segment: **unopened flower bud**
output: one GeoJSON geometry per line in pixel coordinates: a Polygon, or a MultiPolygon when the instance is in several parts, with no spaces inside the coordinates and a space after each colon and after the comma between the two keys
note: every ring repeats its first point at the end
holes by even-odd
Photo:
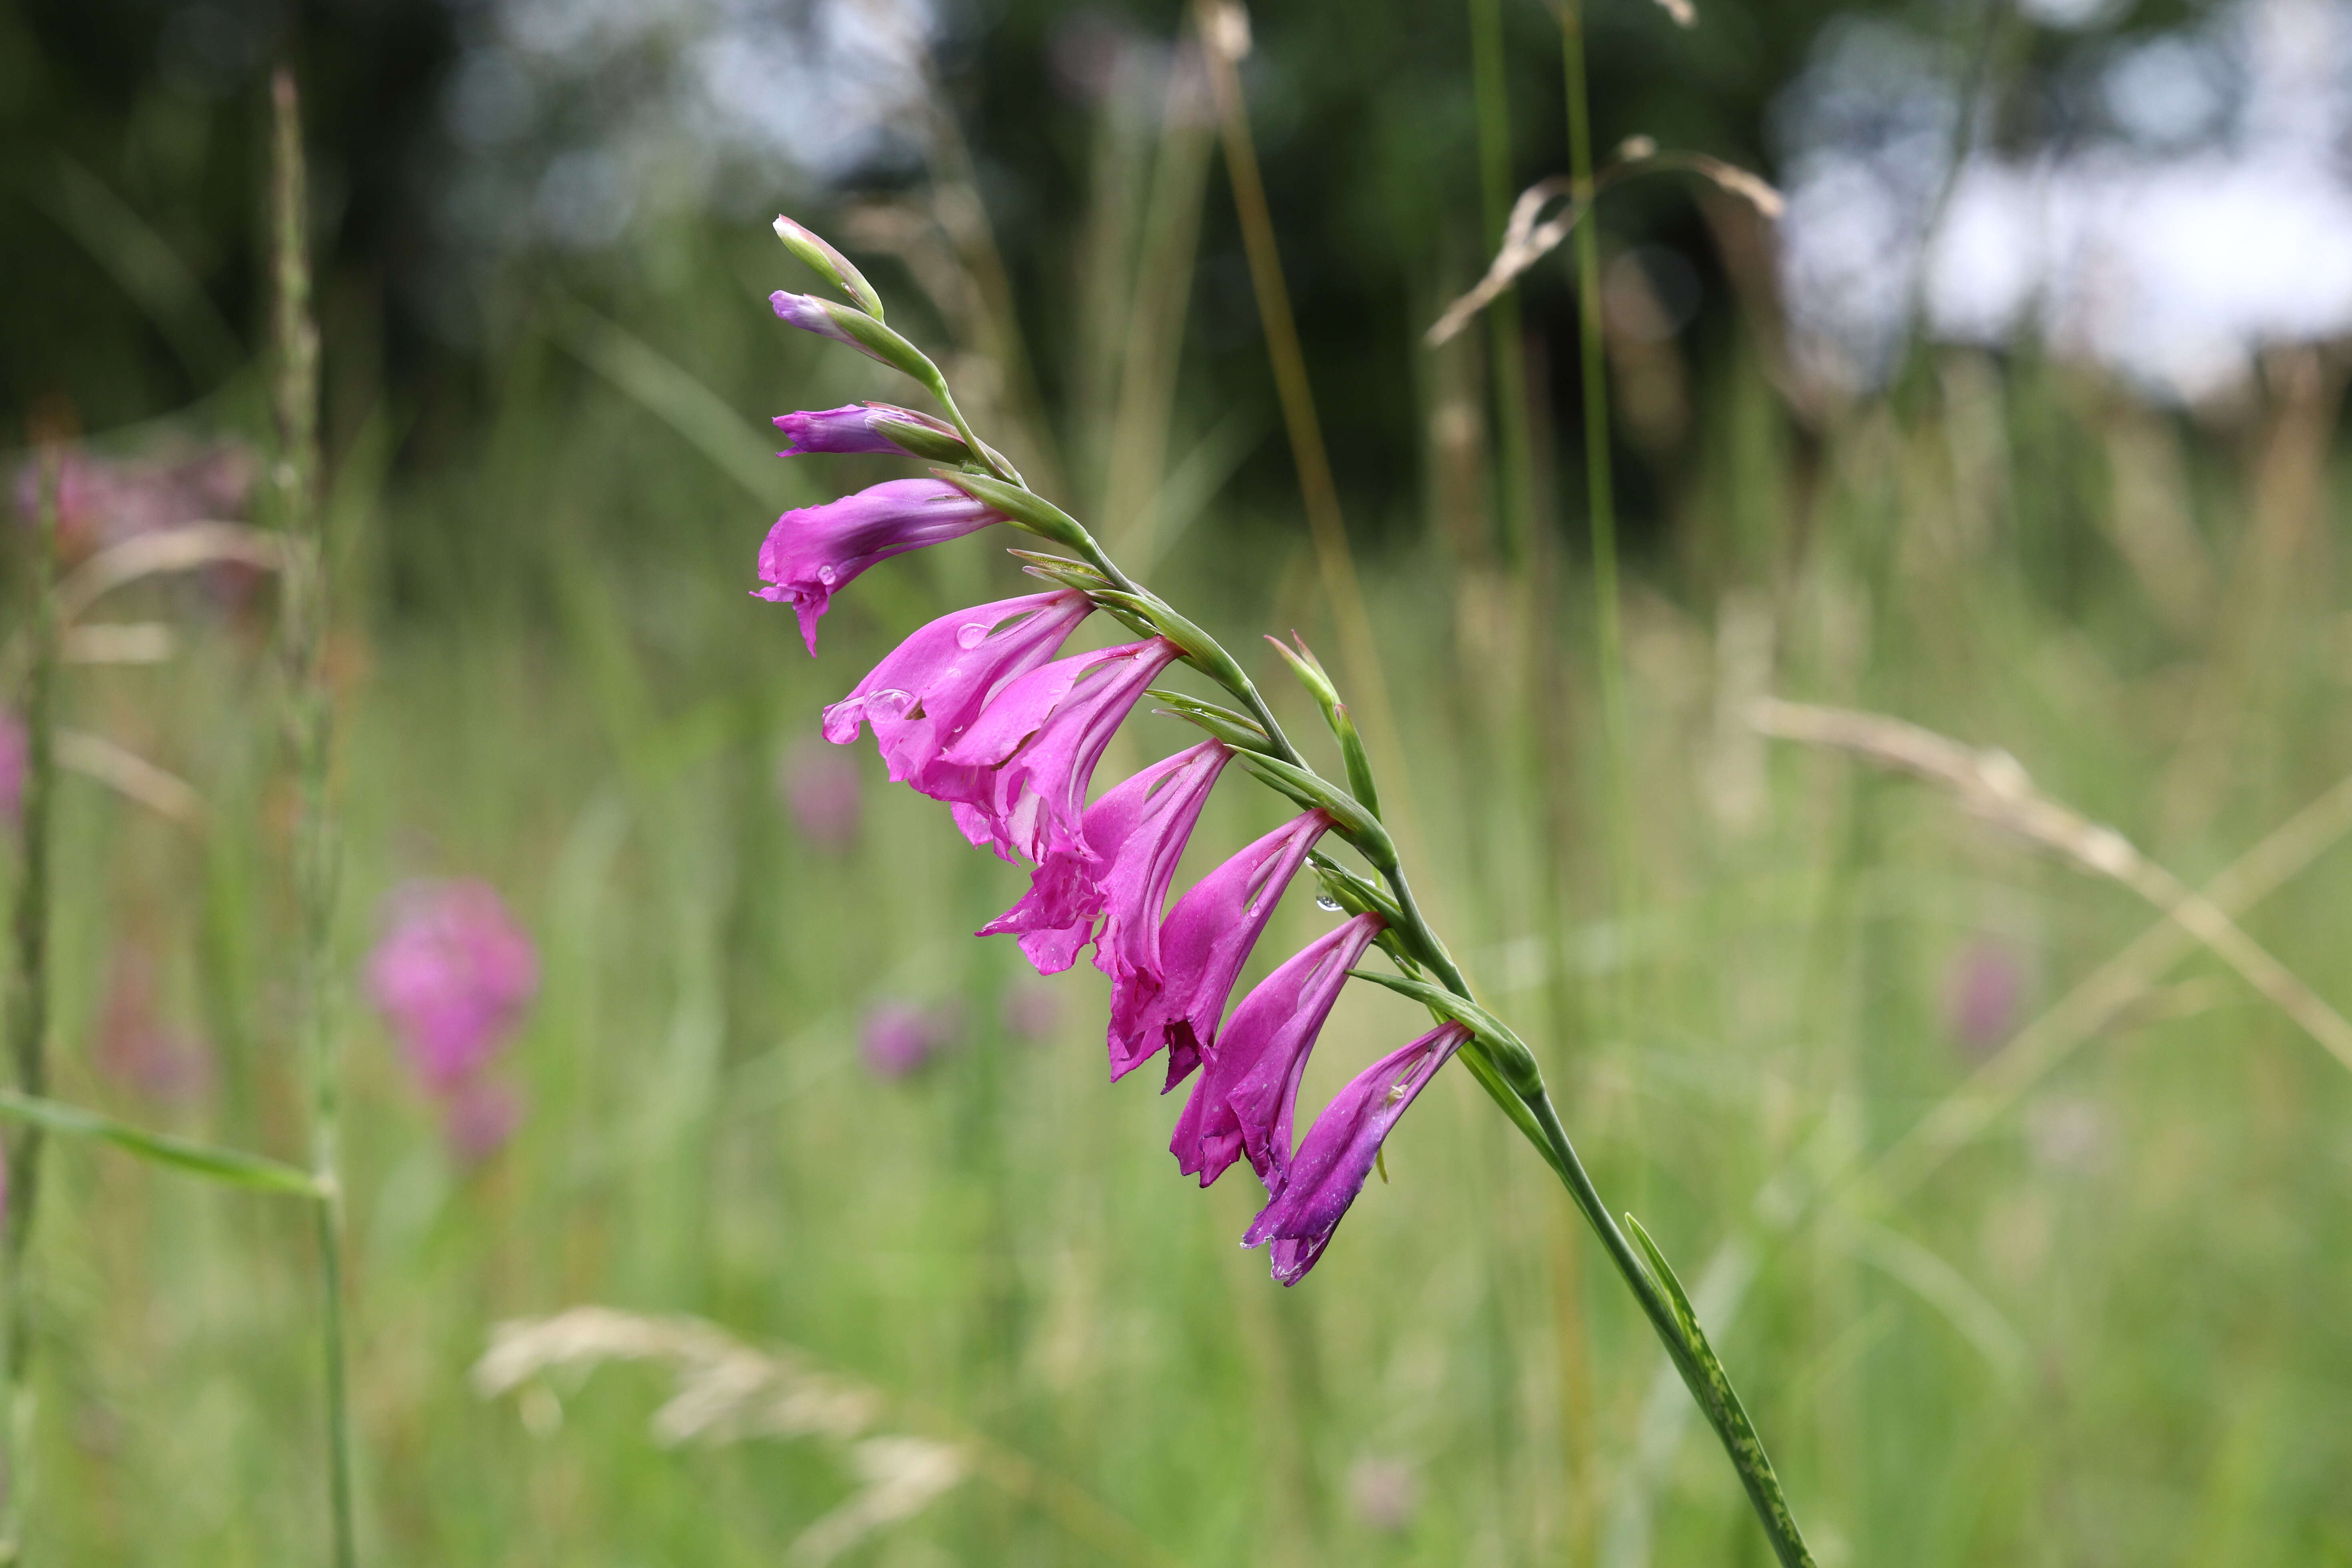
{"type": "Polygon", "coordinates": [[[880,298],[860,271],[824,238],[790,218],[780,215],[772,226],[777,237],[795,257],[857,301],[866,314],[879,321],[885,315],[880,298]]]}
{"type": "Polygon", "coordinates": [[[851,307],[814,296],[779,290],[770,296],[771,304],[780,318],[799,328],[845,343],[929,386],[939,382],[939,371],[919,349],[874,317],[851,307]]]}

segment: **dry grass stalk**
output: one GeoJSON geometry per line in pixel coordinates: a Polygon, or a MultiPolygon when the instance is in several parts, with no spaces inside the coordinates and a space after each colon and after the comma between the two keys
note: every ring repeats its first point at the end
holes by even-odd
{"type": "MultiPolygon", "coordinates": [[[[1454,302],[1424,333],[1424,345],[1434,348],[1451,340],[1537,262],[1564,241],[1591,209],[1591,202],[1572,202],[1551,218],[1539,224],[1537,218],[1554,199],[1573,195],[1573,183],[1569,175],[1552,175],[1528,186],[1514,204],[1498,252],[1480,282],[1454,302]]],[[[1767,219],[1778,218],[1785,205],[1780,192],[1756,174],[1705,154],[1661,152],[1653,139],[1638,135],[1621,144],[1614,160],[1599,173],[1594,184],[1594,199],[1610,185],[1640,174],[1680,170],[1699,174],[1727,193],[1747,202],[1767,219]]]]}
{"type": "Polygon", "coordinates": [[[1750,709],[1750,723],[1767,735],[1848,752],[1879,766],[1910,774],[1945,790],[1973,816],[2133,889],[2218,955],[2348,1068],[2352,1068],[2352,1024],[2249,935],[2221,908],[2138,852],[2122,835],[2037,792],[2021,763],[2000,749],[1977,750],[1915,725],[1888,717],[1766,698],[1750,709]]]}
{"type": "Polygon", "coordinates": [[[485,1399],[523,1391],[525,1421],[533,1425],[531,1394],[553,1399],[542,1378],[559,1368],[585,1373],[608,1362],[650,1363],[666,1368],[675,1380],[673,1393],[652,1419],[653,1436],[662,1446],[730,1444],[756,1438],[814,1438],[839,1446],[858,1483],[849,1499],[811,1524],[787,1549],[794,1563],[822,1565],[888,1525],[908,1520],[967,1479],[977,1477],[1050,1514],[1066,1530],[1116,1561],[1167,1564],[1171,1561],[1129,1522],[1082,1489],[982,1436],[861,1381],[819,1369],[791,1348],[752,1348],[704,1321],[685,1317],[655,1318],[599,1307],[581,1307],[547,1319],[510,1321],[493,1327],[490,1348],[471,1371],[471,1382],[485,1399]],[[894,1409],[916,1425],[950,1432],[945,1437],[874,1431],[894,1409]]]}
{"type": "Polygon", "coordinates": [[[184,780],[102,736],[74,731],[60,731],[57,737],[57,762],[61,768],[76,772],[104,784],[131,800],[184,826],[200,826],[205,818],[205,805],[196,790],[184,780]]]}

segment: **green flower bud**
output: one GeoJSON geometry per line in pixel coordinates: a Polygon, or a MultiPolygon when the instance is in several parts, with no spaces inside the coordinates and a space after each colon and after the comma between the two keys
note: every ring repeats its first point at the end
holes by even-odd
{"type": "Polygon", "coordinates": [[[864,312],[877,321],[886,314],[879,296],[859,270],[824,238],[790,218],[780,215],[772,226],[777,237],[796,258],[858,302],[864,312]]]}

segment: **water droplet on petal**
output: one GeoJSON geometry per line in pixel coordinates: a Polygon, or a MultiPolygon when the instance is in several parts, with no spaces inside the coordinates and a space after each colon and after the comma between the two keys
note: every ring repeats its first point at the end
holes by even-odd
{"type": "Polygon", "coordinates": [[[838,575],[834,566],[828,563],[820,565],[817,569],[816,575],[820,583],[829,588],[836,584],[838,575]]]}
{"type": "Polygon", "coordinates": [[[1318,908],[1328,912],[1339,912],[1343,906],[1327,892],[1317,893],[1315,902],[1318,908]]]}
{"type": "Polygon", "coordinates": [[[965,649],[974,648],[986,639],[990,633],[990,626],[982,623],[968,623],[958,629],[957,639],[959,646],[965,649]]]}

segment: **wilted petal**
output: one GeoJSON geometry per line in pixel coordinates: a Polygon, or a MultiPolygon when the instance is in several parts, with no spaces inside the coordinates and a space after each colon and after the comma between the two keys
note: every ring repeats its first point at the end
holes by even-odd
{"type": "Polygon", "coordinates": [[[1385,1137],[1429,1079],[1470,1037],[1465,1026],[1449,1021],[1378,1061],[1349,1083],[1314,1121],[1269,1203],[1243,1238],[1244,1247],[1291,1241],[1312,1250],[1286,1256],[1278,1244],[1273,1264],[1275,1279],[1288,1286],[1311,1268],[1370,1174],[1385,1137]]]}
{"type": "Polygon", "coordinates": [[[1080,888],[1068,885],[1068,857],[1034,873],[1029,894],[982,931],[982,935],[1022,931],[1022,946],[1043,973],[1066,970],[1089,939],[1097,942],[1097,966],[1111,973],[1147,944],[1156,964],[1159,919],[1172,876],[1210,789],[1232,752],[1223,742],[1210,740],[1154,764],[1109,791],[1084,814],[1084,838],[1101,868],[1080,888]],[[1105,956],[1115,951],[1126,956],[1114,960],[1105,956]]]}
{"type": "Polygon", "coordinates": [[[989,699],[1016,678],[1045,664],[1093,607],[1084,593],[1061,590],[988,604],[939,618],[914,632],[871,670],[845,698],[824,710],[825,739],[843,745],[856,740],[862,723],[870,726],[891,780],[914,784],[941,763],[941,752],[979,718],[989,699]]]}
{"type": "Polygon", "coordinates": [[[1086,887],[1099,871],[1100,861],[1082,837],[1087,785],[1108,743],[1152,679],[1181,654],[1173,642],[1158,637],[1066,658],[1030,671],[1003,689],[964,734],[945,750],[942,768],[916,786],[967,809],[955,814],[959,825],[975,845],[992,844],[1004,859],[1027,858],[1057,888],[1086,887]]]}
{"type": "Polygon", "coordinates": [[[1171,1088],[1190,1073],[1214,1037],[1233,985],[1280,897],[1314,843],[1333,824],[1329,816],[1313,809],[1248,846],[1184,894],[1160,930],[1159,972],[1139,973],[1123,985],[1115,984],[1109,1044],[1113,1078],[1120,1077],[1165,1047],[1171,1053],[1166,1088],[1171,1088]]]}
{"type": "Polygon", "coordinates": [[[762,598],[793,605],[808,649],[814,655],[816,623],[827,609],[831,595],[880,559],[967,534],[1003,520],[1003,515],[936,478],[891,480],[827,503],[786,511],[772,528],[760,552],[759,573],[769,586],[753,591],[762,598]]]}
{"type": "Polygon", "coordinates": [[[1185,1174],[1198,1174],[1204,1188],[1244,1153],[1262,1180],[1278,1181],[1290,1158],[1293,1112],[1298,1084],[1318,1036],[1347,980],[1347,973],[1384,926],[1379,916],[1360,914],[1310,943],[1255,986],[1224,1024],[1176,1128],[1171,1147],[1185,1174]]]}

